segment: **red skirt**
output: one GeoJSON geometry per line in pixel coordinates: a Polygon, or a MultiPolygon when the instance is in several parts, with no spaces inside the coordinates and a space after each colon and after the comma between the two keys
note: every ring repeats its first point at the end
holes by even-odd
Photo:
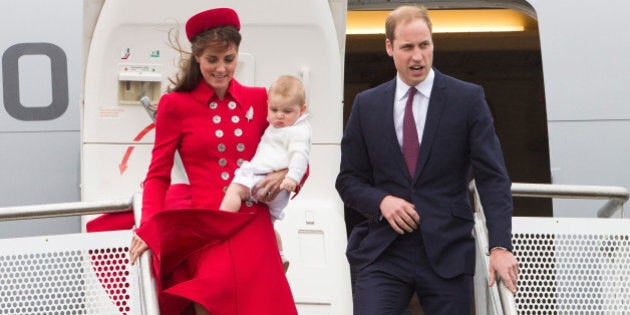
{"type": "MultiPolygon", "coordinates": [[[[291,291],[283,269],[269,212],[264,205],[254,205],[249,212],[232,213],[223,211],[200,209],[166,210],[157,214],[135,231],[151,248],[153,255],[153,270],[158,282],[160,310],[161,315],[194,314],[192,301],[201,304],[213,315],[248,315],[252,314],[269,315],[293,315],[297,312],[291,291]]],[[[88,225],[88,231],[106,230],[103,226],[109,225],[105,218],[109,217],[115,226],[122,226],[122,215],[99,217],[88,225]]]]}

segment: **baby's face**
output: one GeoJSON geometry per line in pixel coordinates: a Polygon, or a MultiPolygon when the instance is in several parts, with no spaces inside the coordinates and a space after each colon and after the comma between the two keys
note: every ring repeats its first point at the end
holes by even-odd
{"type": "Polygon", "coordinates": [[[269,96],[268,103],[268,120],[270,124],[277,128],[280,128],[293,125],[304,112],[306,107],[300,104],[296,104],[294,98],[285,98],[281,96],[273,94],[269,96]]]}

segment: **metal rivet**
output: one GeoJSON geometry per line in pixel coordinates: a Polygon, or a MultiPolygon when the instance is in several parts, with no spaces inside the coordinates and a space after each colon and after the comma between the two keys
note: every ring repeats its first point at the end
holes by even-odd
{"type": "Polygon", "coordinates": [[[217,148],[219,152],[224,152],[226,149],[226,145],[222,143],[220,144],[218,144],[217,148]]]}
{"type": "Polygon", "coordinates": [[[238,128],[234,130],[234,134],[238,137],[242,136],[243,132],[240,128],[238,128]]]}
{"type": "Polygon", "coordinates": [[[242,152],[245,150],[245,145],[241,143],[238,143],[236,147],[237,151],[242,152]]]}

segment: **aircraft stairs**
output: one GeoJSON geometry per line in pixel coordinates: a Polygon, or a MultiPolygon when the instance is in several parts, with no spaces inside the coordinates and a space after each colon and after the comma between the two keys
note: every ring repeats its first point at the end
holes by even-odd
{"type": "MultiPolygon", "coordinates": [[[[475,279],[475,315],[528,314],[630,314],[630,230],[623,216],[623,206],[629,196],[628,190],[620,187],[513,183],[513,196],[553,198],[608,199],[607,203],[599,209],[597,218],[513,217],[513,233],[514,253],[519,261],[519,277],[518,292],[512,295],[502,282],[489,288],[487,284],[488,275],[487,236],[482,208],[473,182],[470,187],[475,206],[475,234],[477,242],[477,269],[475,279]],[[620,218],[612,218],[620,210],[620,218]]],[[[158,314],[157,296],[150,268],[150,252],[145,252],[134,266],[130,266],[128,251],[132,230],[57,235],[4,239],[0,240],[0,314],[117,314],[158,314]]],[[[4,221],[101,214],[134,210],[138,222],[141,197],[139,193],[130,199],[90,202],[79,202],[0,208],[0,221],[4,221]]]]}
{"type": "Polygon", "coordinates": [[[524,314],[630,314],[630,222],[623,218],[623,206],[630,196],[628,190],[623,187],[512,183],[512,195],[517,197],[580,199],[603,199],[608,200],[597,212],[597,218],[521,217],[512,217],[513,251],[519,263],[519,280],[516,294],[512,294],[502,282],[488,289],[487,283],[488,271],[488,248],[484,214],[475,185],[471,182],[470,189],[474,199],[475,215],[475,233],[477,245],[477,259],[475,281],[475,315],[524,314]],[[619,218],[611,218],[619,211],[619,218]]]}

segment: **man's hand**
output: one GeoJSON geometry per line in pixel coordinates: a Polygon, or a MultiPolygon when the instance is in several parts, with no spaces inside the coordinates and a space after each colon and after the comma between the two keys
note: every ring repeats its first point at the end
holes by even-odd
{"type": "Polygon", "coordinates": [[[380,205],[381,213],[395,231],[400,234],[404,234],[406,232],[412,232],[418,228],[420,217],[416,211],[414,205],[400,198],[389,195],[382,200],[380,205]]]}
{"type": "Polygon", "coordinates": [[[493,286],[495,282],[496,272],[501,278],[507,287],[512,293],[516,293],[518,274],[518,262],[511,252],[503,249],[495,248],[490,251],[489,268],[489,287],[493,286]]]}

